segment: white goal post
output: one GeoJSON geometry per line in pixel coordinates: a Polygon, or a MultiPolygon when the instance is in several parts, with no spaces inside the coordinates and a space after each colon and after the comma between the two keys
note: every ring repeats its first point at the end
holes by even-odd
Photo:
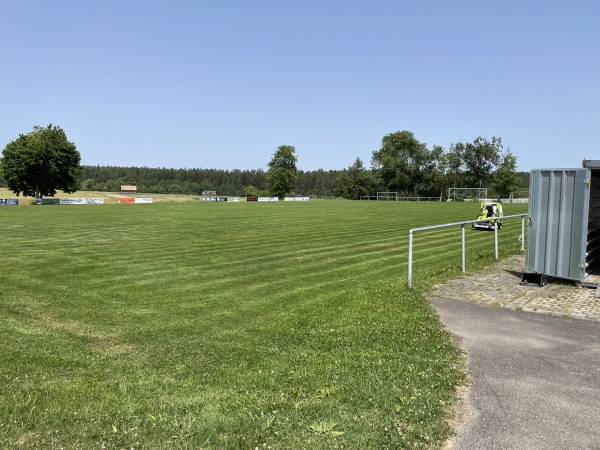
{"type": "Polygon", "coordinates": [[[528,203],[529,197],[529,191],[514,191],[510,193],[509,198],[509,203],[528,203]]]}
{"type": "Polygon", "coordinates": [[[481,199],[487,199],[487,188],[467,188],[461,187],[459,188],[455,187],[453,188],[449,188],[448,193],[448,200],[463,201],[477,201],[481,199]]]}
{"type": "Polygon", "coordinates": [[[217,199],[217,192],[215,191],[210,191],[206,190],[202,192],[202,195],[201,200],[207,202],[215,202],[217,199]]]}
{"type": "Polygon", "coordinates": [[[398,193],[396,192],[377,192],[377,201],[397,201],[398,197],[398,193]]]}
{"type": "Polygon", "coordinates": [[[363,200],[368,200],[375,199],[378,201],[442,201],[442,195],[434,197],[420,196],[399,196],[397,192],[377,192],[377,196],[361,196],[360,199],[363,200]]]}

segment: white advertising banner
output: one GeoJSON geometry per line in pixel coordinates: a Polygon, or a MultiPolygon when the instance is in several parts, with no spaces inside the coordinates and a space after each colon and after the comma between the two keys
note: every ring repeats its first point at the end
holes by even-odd
{"type": "Polygon", "coordinates": [[[153,198],[135,198],[135,201],[133,201],[137,204],[138,203],[153,203],[153,198]]]}
{"type": "Polygon", "coordinates": [[[310,201],[310,197],[284,197],[284,201],[310,201]]]}
{"type": "Polygon", "coordinates": [[[62,198],[60,199],[59,200],[59,204],[62,205],[72,205],[93,204],[104,204],[104,199],[102,198],[62,198]]]}
{"type": "Polygon", "coordinates": [[[279,200],[278,197],[258,197],[258,201],[261,202],[275,202],[279,200]]]}

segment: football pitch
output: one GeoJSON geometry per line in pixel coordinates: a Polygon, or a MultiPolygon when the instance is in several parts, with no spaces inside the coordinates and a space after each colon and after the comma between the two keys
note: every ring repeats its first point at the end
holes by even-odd
{"type": "MultiPolygon", "coordinates": [[[[451,433],[446,423],[455,397],[455,387],[464,380],[463,358],[423,295],[430,285],[460,273],[460,227],[415,235],[412,291],[407,288],[408,230],[417,227],[477,218],[477,203],[375,202],[320,200],[303,203],[160,203],[140,205],[27,206],[0,208],[0,448],[252,449],[331,448],[438,448],[451,433]]],[[[493,233],[467,230],[467,269],[476,269],[494,260],[493,233]]],[[[499,234],[501,256],[520,251],[521,222],[508,220],[499,234]]],[[[504,205],[505,215],[527,212],[527,205],[504,205]]]]}

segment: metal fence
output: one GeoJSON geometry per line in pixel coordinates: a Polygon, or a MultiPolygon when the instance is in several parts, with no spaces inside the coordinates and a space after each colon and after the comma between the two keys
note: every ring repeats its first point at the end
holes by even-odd
{"type": "MultiPolygon", "coordinates": [[[[469,220],[469,221],[449,223],[411,229],[409,231],[409,243],[408,266],[408,283],[409,287],[412,287],[412,273],[413,251],[413,234],[418,232],[438,229],[456,226],[462,226],[462,271],[466,273],[465,230],[465,225],[472,224],[478,222],[483,222],[480,220],[469,220]]],[[[521,217],[522,221],[521,246],[521,250],[525,249],[524,245],[525,241],[525,217],[528,215],[524,213],[522,214],[503,216],[493,220],[503,220],[521,217]]],[[[497,261],[498,258],[498,228],[494,228],[495,257],[497,261]]]]}
{"type": "Polygon", "coordinates": [[[424,197],[409,196],[405,197],[397,197],[397,201],[442,201],[442,197],[441,196],[431,197],[424,197]]]}
{"type": "MultiPolygon", "coordinates": [[[[405,196],[400,196],[383,198],[383,200],[381,196],[360,196],[360,200],[366,200],[389,201],[442,201],[442,196],[430,197],[405,196]]],[[[495,201],[494,199],[489,201],[495,201]]]]}

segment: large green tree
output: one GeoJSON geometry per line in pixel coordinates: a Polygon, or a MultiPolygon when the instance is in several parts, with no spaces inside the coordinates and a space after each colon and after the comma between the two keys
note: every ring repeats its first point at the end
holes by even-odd
{"type": "Polygon", "coordinates": [[[485,187],[491,184],[492,178],[492,174],[499,163],[501,159],[503,146],[500,137],[493,137],[491,141],[481,137],[477,137],[472,143],[460,144],[455,144],[454,149],[462,153],[465,168],[464,179],[465,187],[485,187]]]}
{"type": "Polygon", "coordinates": [[[446,187],[463,187],[464,169],[464,144],[451,144],[448,152],[444,154],[443,158],[446,171],[446,187]]]}
{"type": "Polygon", "coordinates": [[[428,150],[426,144],[420,142],[415,138],[413,133],[405,130],[389,134],[383,137],[380,149],[373,152],[371,163],[374,170],[385,189],[409,196],[414,195],[428,196],[438,188],[433,186],[438,159],[441,155],[441,147],[435,147],[433,151],[428,150]]]}
{"type": "Polygon", "coordinates": [[[497,194],[502,197],[509,197],[510,193],[518,188],[519,184],[519,179],[516,172],[517,162],[517,157],[513,155],[508,149],[506,153],[501,156],[501,160],[493,177],[494,181],[493,185],[497,194]]]}
{"type": "Polygon", "coordinates": [[[351,199],[360,199],[361,196],[373,195],[374,183],[372,173],[364,168],[363,161],[357,157],[353,165],[338,175],[335,181],[335,187],[334,192],[336,196],[351,199]]]}
{"type": "Polygon", "coordinates": [[[269,168],[266,175],[268,189],[272,195],[282,198],[294,191],[297,178],[297,169],[296,165],[297,159],[294,146],[283,145],[278,147],[271,160],[268,164],[269,168]]]}
{"type": "Polygon", "coordinates": [[[21,134],[16,140],[9,143],[3,151],[3,157],[0,163],[0,171],[9,189],[18,196],[22,193],[23,195],[38,198],[45,196],[55,196],[57,188],[67,193],[74,193],[77,189],[78,176],[81,171],[80,163],[81,157],[74,143],[68,141],[65,132],[59,127],[50,125],[46,127],[35,126],[29,134],[21,134]]]}
{"type": "Polygon", "coordinates": [[[443,196],[447,189],[448,179],[446,175],[447,168],[446,163],[444,149],[440,146],[434,145],[432,149],[429,152],[429,161],[424,168],[424,178],[421,186],[419,189],[419,195],[429,197],[443,196]]]}

